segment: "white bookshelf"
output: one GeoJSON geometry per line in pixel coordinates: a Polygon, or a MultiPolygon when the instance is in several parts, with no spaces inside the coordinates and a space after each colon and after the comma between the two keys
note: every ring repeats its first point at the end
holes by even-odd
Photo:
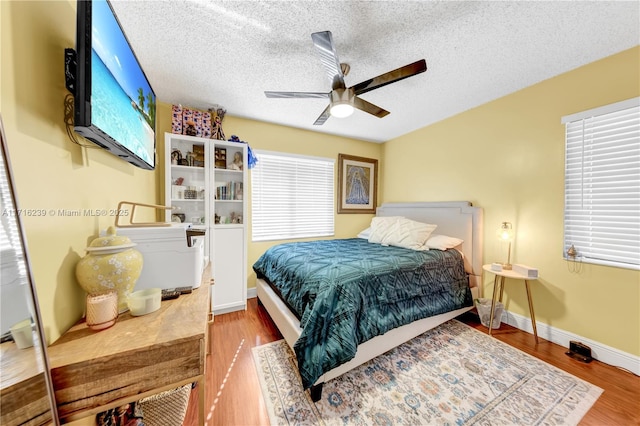
{"type": "Polygon", "coordinates": [[[222,313],[246,309],[247,233],[247,209],[245,197],[247,178],[247,145],[243,143],[210,139],[169,133],[165,133],[165,205],[174,207],[166,213],[166,220],[175,222],[182,219],[196,229],[205,230],[205,255],[211,260],[214,283],[212,287],[212,308],[215,313],[222,313]],[[233,169],[233,161],[237,154],[242,161],[242,170],[233,169]]]}

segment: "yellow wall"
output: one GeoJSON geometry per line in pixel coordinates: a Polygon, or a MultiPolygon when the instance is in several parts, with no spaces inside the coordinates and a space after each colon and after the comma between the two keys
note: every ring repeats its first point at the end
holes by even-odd
{"type": "MultiPolygon", "coordinates": [[[[494,234],[502,221],[512,222],[516,232],[511,263],[522,263],[539,268],[540,278],[532,287],[536,319],[551,326],[594,340],[635,355],[640,355],[640,271],[584,264],[579,272],[571,272],[575,266],[563,260],[564,154],[564,127],[560,121],[562,116],[640,95],[640,48],[634,48],[543,82],[384,144],[382,173],[383,202],[414,201],[469,200],[484,209],[484,262],[506,261],[506,247],[501,247],[494,234]]],[[[528,318],[527,298],[522,283],[508,282],[506,288],[506,308],[528,318]]],[[[485,295],[491,295],[493,276],[485,273],[485,295]]]]}
{"type": "Polygon", "coordinates": [[[84,308],[84,293],[75,280],[75,264],[84,255],[87,244],[102,229],[114,223],[114,216],[100,217],[96,216],[66,217],[59,214],[57,210],[115,209],[120,200],[156,203],[160,188],[156,181],[156,172],[139,169],[102,150],[81,148],[70,141],[65,131],[63,102],[68,92],[65,87],[63,60],[64,48],[75,46],[75,1],[10,2],[2,1],[1,5],[1,112],[16,184],[18,201],[22,209],[44,209],[48,214],[44,217],[22,217],[26,233],[33,274],[38,294],[41,313],[49,341],[54,341],[82,316],[84,308]]]}

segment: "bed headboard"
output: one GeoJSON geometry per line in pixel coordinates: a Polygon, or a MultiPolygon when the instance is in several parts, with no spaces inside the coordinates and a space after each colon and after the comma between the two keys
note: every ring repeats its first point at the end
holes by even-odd
{"type": "Polygon", "coordinates": [[[483,246],[483,209],[478,207],[473,207],[471,202],[424,202],[402,203],[385,203],[377,208],[377,216],[402,216],[415,221],[438,225],[433,234],[443,234],[464,240],[461,250],[465,256],[467,269],[471,269],[470,274],[470,287],[477,287],[481,291],[483,256],[482,252],[483,246]]]}

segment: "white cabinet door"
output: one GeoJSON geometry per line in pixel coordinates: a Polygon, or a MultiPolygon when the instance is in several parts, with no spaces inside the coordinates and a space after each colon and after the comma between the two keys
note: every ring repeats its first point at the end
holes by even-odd
{"type": "Polygon", "coordinates": [[[238,310],[246,309],[246,274],[244,246],[245,231],[243,226],[231,227],[227,224],[227,227],[217,226],[214,235],[214,252],[212,256],[214,281],[213,298],[213,307],[216,314],[238,310]]]}

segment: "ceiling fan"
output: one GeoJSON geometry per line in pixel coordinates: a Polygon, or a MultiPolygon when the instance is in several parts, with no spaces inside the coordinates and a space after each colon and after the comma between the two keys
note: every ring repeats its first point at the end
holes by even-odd
{"type": "Polygon", "coordinates": [[[298,92],[264,91],[267,98],[329,98],[329,104],[316,120],[313,125],[323,125],[330,116],[339,117],[346,117],[352,114],[355,108],[381,118],[389,114],[389,112],[359,97],[359,95],[426,71],[426,61],[423,59],[364,81],[348,88],[345,85],[344,77],[349,74],[350,66],[345,63],[340,63],[336,51],[330,31],[311,33],[313,43],[319,54],[331,83],[332,90],[328,93],[320,92],[298,92]]]}

